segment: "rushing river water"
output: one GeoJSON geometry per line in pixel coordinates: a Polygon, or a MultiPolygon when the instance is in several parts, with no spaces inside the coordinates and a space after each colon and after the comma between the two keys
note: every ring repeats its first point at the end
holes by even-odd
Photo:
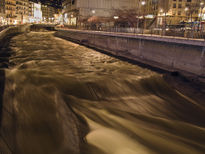
{"type": "Polygon", "coordinates": [[[177,77],[162,74],[129,63],[101,53],[96,51],[53,36],[53,32],[32,32],[30,33],[17,35],[11,39],[8,45],[3,47],[1,52],[7,52],[7,59],[2,66],[1,73],[1,85],[2,99],[0,146],[0,152],[4,153],[31,154],[76,154],[80,153],[85,154],[150,154],[154,153],[165,154],[194,154],[205,153],[205,90],[187,81],[183,81],[177,77]],[[4,68],[7,63],[8,68],[4,68]]]}

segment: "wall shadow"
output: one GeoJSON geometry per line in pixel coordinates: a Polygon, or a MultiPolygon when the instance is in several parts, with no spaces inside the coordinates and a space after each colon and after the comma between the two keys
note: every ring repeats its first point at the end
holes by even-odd
{"type": "Polygon", "coordinates": [[[12,52],[12,50],[9,45],[10,45],[10,42],[12,38],[13,37],[19,34],[12,34],[14,35],[9,35],[4,38],[1,40],[0,41],[0,128],[2,125],[2,120],[3,116],[2,112],[3,108],[3,98],[5,86],[5,69],[9,67],[9,57],[11,56],[12,52]]]}

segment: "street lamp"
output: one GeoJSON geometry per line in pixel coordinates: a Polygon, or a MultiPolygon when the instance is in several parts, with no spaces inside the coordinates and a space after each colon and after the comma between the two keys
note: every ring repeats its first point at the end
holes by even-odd
{"type": "Polygon", "coordinates": [[[188,22],[188,17],[187,13],[189,10],[189,8],[187,7],[184,9],[186,14],[187,19],[186,19],[188,22]]]}
{"type": "Polygon", "coordinates": [[[144,24],[144,29],[146,29],[146,25],[145,12],[145,8],[144,7],[146,3],[145,1],[142,1],[141,4],[143,7],[143,12],[144,24]]]}
{"type": "Polygon", "coordinates": [[[120,18],[117,16],[112,17],[117,20],[118,19],[120,18]]]}
{"type": "Polygon", "coordinates": [[[95,14],[97,12],[94,10],[92,10],[92,13],[95,14]]]}
{"type": "Polygon", "coordinates": [[[202,28],[202,23],[201,25],[202,21],[202,15],[203,11],[202,13],[204,7],[204,3],[202,1],[200,4],[201,9],[200,16],[200,25],[199,24],[198,29],[199,31],[199,26],[201,26],[201,30],[202,28]]]}
{"type": "Polygon", "coordinates": [[[147,3],[144,1],[142,1],[141,4],[143,6],[147,3]]]}
{"type": "Polygon", "coordinates": [[[162,9],[160,9],[158,14],[157,15],[157,24],[158,22],[157,28],[160,24],[160,26],[163,25],[163,14],[164,10],[162,9]],[[159,17],[160,17],[160,18],[159,19],[159,17]]]}

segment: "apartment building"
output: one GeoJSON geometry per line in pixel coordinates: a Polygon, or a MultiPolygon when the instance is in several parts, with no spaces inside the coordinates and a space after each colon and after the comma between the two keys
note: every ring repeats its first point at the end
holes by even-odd
{"type": "Polygon", "coordinates": [[[28,14],[29,4],[29,0],[6,0],[4,1],[5,11],[5,16],[7,24],[20,24],[28,22],[28,14]]]}
{"type": "Polygon", "coordinates": [[[0,0],[0,15],[1,17],[4,16],[5,12],[5,0],[0,0]]]}
{"type": "Polygon", "coordinates": [[[5,0],[0,0],[0,25],[1,25],[5,24],[6,20],[5,19],[5,0]]]}
{"type": "Polygon", "coordinates": [[[201,4],[202,0],[166,0],[166,6],[161,6],[161,8],[159,10],[158,16],[162,18],[166,18],[166,20],[167,24],[172,25],[178,24],[181,22],[193,22],[198,20],[199,19],[200,7],[200,2],[201,4]]]}
{"type": "Polygon", "coordinates": [[[5,0],[5,13],[7,24],[16,24],[16,18],[15,20],[16,16],[16,0],[5,0]]]}
{"type": "Polygon", "coordinates": [[[16,20],[18,24],[20,24],[27,23],[29,19],[29,0],[16,0],[16,20]]]}
{"type": "Polygon", "coordinates": [[[44,22],[48,22],[53,23],[54,21],[54,16],[57,12],[57,9],[52,6],[44,5],[43,4],[41,10],[42,8],[42,14],[43,20],[44,22]]]}
{"type": "Polygon", "coordinates": [[[34,2],[29,1],[28,13],[29,21],[30,22],[32,22],[34,19],[34,2]]]}

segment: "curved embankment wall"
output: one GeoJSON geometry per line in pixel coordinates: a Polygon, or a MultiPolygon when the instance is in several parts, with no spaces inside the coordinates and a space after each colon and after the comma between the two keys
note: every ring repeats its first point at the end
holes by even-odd
{"type": "Polygon", "coordinates": [[[78,30],[60,30],[59,28],[55,35],[59,37],[65,38],[84,45],[98,49],[103,50],[112,54],[134,60],[141,63],[150,65],[150,66],[173,72],[176,71],[186,75],[194,75],[194,77],[199,77],[203,81],[205,77],[205,40],[190,40],[181,38],[177,38],[154,36],[142,35],[126,34],[103,32],[84,31],[78,30]]]}
{"type": "Polygon", "coordinates": [[[10,35],[18,34],[19,33],[28,32],[30,29],[30,25],[21,25],[19,26],[15,26],[9,27],[5,29],[0,32],[0,44],[4,42],[1,41],[7,36],[10,35]]]}

